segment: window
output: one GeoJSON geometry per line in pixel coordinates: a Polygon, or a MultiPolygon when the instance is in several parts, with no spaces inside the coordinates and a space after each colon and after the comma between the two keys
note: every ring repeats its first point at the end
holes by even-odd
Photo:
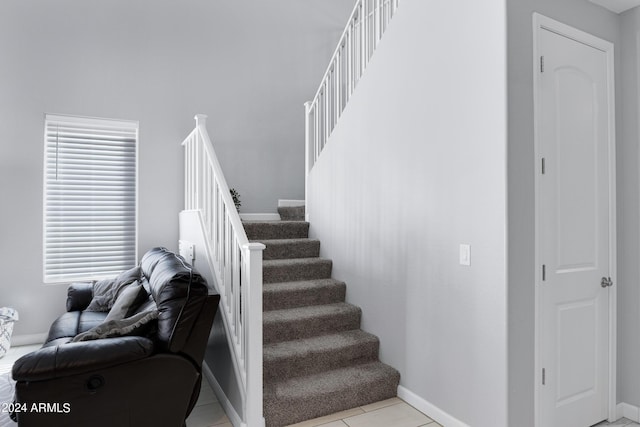
{"type": "Polygon", "coordinates": [[[137,152],[138,122],[54,115],[46,114],[45,119],[44,211],[44,282],[49,283],[96,279],[113,276],[137,264],[137,152]]]}

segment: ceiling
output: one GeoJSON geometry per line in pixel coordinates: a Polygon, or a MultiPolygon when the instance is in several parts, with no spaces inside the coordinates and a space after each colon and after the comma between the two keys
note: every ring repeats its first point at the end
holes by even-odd
{"type": "Polygon", "coordinates": [[[640,0],[588,0],[593,3],[597,4],[610,10],[616,13],[621,13],[627,10],[635,7],[640,6],[640,0]]]}

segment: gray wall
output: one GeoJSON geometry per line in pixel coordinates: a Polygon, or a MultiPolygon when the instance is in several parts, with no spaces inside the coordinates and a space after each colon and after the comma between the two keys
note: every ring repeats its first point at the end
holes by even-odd
{"type": "Polygon", "coordinates": [[[504,2],[403,0],[399,9],[329,141],[311,173],[309,209],[312,235],[321,238],[321,254],[334,260],[333,277],[347,282],[347,300],[363,308],[362,328],[381,337],[381,360],[400,370],[402,387],[470,426],[507,426],[506,189],[506,14],[504,2]],[[471,245],[471,267],[459,266],[459,246],[463,242],[471,245]]]}
{"type": "MultiPolygon", "coordinates": [[[[533,71],[532,13],[537,12],[612,42],[616,44],[616,106],[618,125],[620,121],[620,53],[619,16],[584,0],[509,0],[507,4],[508,18],[508,100],[509,107],[508,182],[509,277],[509,425],[533,426],[534,418],[534,221],[533,71]]],[[[623,245],[628,237],[624,232],[624,205],[618,207],[618,219],[619,223],[618,244],[623,245]]],[[[621,299],[625,294],[625,287],[636,286],[638,282],[628,283],[624,271],[619,264],[619,295],[621,299]]],[[[618,201],[627,190],[618,168],[618,201]]],[[[618,132],[618,160],[626,148],[625,141],[618,132]]],[[[619,251],[620,265],[629,256],[619,251]]],[[[620,327],[624,328],[625,317],[620,317],[620,327]]],[[[618,377],[619,382],[625,382],[624,374],[618,377]]]]}
{"type": "Polygon", "coordinates": [[[617,162],[618,190],[617,194],[618,206],[618,345],[618,401],[640,407],[640,336],[638,332],[640,324],[640,257],[640,223],[639,197],[640,193],[639,158],[638,143],[640,139],[638,127],[640,122],[638,81],[640,74],[638,66],[640,47],[638,41],[640,33],[640,8],[636,8],[624,13],[621,17],[620,80],[619,91],[622,110],[618,115],[621,121],[621,126],[618,133],[617,162]]]}
{"type": "Polygon", "coordinates": [[[158,244],[177,250],[178,214],[183,205],[183,154],[180,143],[194,125],[194,113],[209,114],[209,128],[229,183],[241,193],[244,212],[275,211],[277,199],[303,197],[303,103],[313,95],[351,9],[353,0],[285,0],[228,2],[199,0],[171,1],[143,0],[130,1],[30,0],[0,0],[0,194],[0,266],[4,274],[0,284],[0,304],[16,307],[21,315],[13,334],[24,335],[43,333],[64,307],[66,285],[42,285],[42,210],[43,122],[44,112],[140,120],[139,199],[139,254],[158,244]]]}

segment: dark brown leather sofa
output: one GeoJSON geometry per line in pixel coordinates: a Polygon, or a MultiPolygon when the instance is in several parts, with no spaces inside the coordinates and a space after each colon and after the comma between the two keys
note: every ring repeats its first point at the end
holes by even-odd
{"type": "Polygon", "coordinates": [[[42,348],[23,357],[15,363],[12,373],[16,386],[15,414],[20,427],[89,426],[93,427],[146,426],[180,427],[193,408],[200,391],[202,362],[213,319],[218,308],[219,295],[210,295],[205,280],[185,262],[183,258],[163,248],[154,248],[144,255],[139,266],[139,280],[148,294],[148,298],[136,311],[156,310],[157,320],[153,320],[144,331],[131,335],[72,342],[73,337],[103,323],[108,313],[86,310],[94,296],[94,284],[88,283],[71,285],[68,291],[67,312],[60,316],[51,326],[48,338],[42,348]]]}

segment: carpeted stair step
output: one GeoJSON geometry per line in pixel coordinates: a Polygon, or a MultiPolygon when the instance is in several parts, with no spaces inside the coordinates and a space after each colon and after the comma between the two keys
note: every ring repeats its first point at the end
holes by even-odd
{"type": "Polygon", "coordinates": [[[281,259],[318,257],[320,249],[320,241],[313,239],[275,239],[271,240],[262,240],[261,243],[265,244],[266,248],[263,252],[263,260],[281,259]]]}
{"type": "Polygon", "coordinates": [[[302,221],[243,221],[243,225],[246,233],[249,240],[256,240],[287,239],[308,238],[309,223],[302,221]]]}
{"type": "Polygon", "coordinates": [[[319,258],[300,258],[298,259],[270,260],[263,261],[263,283],[271,283],[293,281],[322,279],[331,277],[332,261],[327,259],[319,258]]]}
{"type": "Polygon", "coordinates": [[[281,220],[296,221],[304,221],[305,217],[305,206],[296,206],[294,207],[278,207],[277,209],[280,216],[281,220]]]}
{"type": "Polygon", "coordinates": [[[264,378],[265,382],[318,373],[324,371],[377,361],[378,357],[379,341],[377,337],[358,329],[332,334],[272,344],[264,346],[264,378]]]}
{"type": "Polygon", "coordinates": [[[280,381],[266,383],[264,389],[264,410],[267,427],[279,427],[379,401],[396,396],[399,379],[399,373],[389,366],[378,362],[373,362],[324,372],[313,375],[291,378],[280,381]]]}
{"type": "Polygon", "coordinates": [[[316,280],[270,283],[263,284],[263,307],[264,311],[285,309],[299,307],[317,305],[321,305],[344,302],[346,290],[346,283],[332,279],[320,279],[316,280]]]}
{"type": "Polygon", "coordinates": [[[268,311],[263,313],[263,341],[265,345],[280,342],[306,338],[360,328],[361,308],[345,303],[337,303],[324,305],[293,308],[289,309],[268,311]]]}

